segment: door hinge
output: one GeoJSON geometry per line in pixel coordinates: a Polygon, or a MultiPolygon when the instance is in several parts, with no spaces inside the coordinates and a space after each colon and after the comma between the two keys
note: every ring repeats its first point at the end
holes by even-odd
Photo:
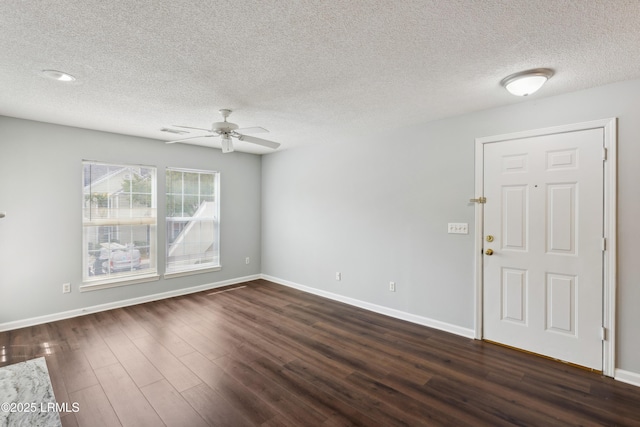
{"type": "Polygon", "coordinates": [[[469,199],[470,202],[475,203],[479,203],[483,204],[486,203],[486,197],[479,197],[477,198],[469,199]]]}
{"type": "Polygon", "coordinates": [[[607,247],[606,242],[606,238],[603,237],[602,240],[602,251],[606,251],[607,247]]]}
{"type": "Polygon", "coordinates": [[[601,338],[604,342],[607,338],[606,333],[606,329],[605,327],[601,327],[601,338]]]}
{"type": "Polygon", "coordinates": [[[608,153],[608,149],[605,147],[603,147],[603,161],[606,161],[607,159],[608,153]]]}

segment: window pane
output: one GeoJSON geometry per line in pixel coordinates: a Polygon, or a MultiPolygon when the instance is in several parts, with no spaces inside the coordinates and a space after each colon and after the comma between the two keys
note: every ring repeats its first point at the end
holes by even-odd
{"type": "Polygon", "coordinates": [[[193,216],[199,208],[199,196],[195,195],[196,196],[186,195],[184,197],[184,203],[183,212],[185,217],[189,217],[193,216]]]}
{"type": "Polygon", "coordinates": [[[203,195],[210,195],[214,194],[214,175],[201,175],[200,180],[200,194],[203,195]]]}
{"type": "Polygon", "coordinates": [[[133,207],[136,211],[136,216],[147,216],[149,213],[149,209],[152,205],[153,198],[151,194],[133,193],[131,197],[133,207]]]}
{"type": "Polygon", "coordinates": [[[184,173],[184,194],[190,194],[195,195],[199,194],[199,173],[184,173]]]}
{"type": "Polygon", "coordinates": [[[166,213],[167,217],[182,217],[182,196],[180,195],[167,194],[166,209],[166,213]]]}
{"type": "Polygon", "coordinates": [[[150,259],[151,249],[150,237],[153,230],[151,226],[99,226],[95,227],[85,227],[88,255],[88,276],[123,275],[133,273],[144,273],[155,268],[155,263],[150,259]]]}
{"type": "Polygon", "coordinates": [[[183,173],[180,171],[175,171],[167,170],[166,177],[166,191],[169,193],[182,193],[182,177],[183,173]]]}
{"type": "MultiPolygon", "coordinates": [[[[169,245],[167,257],[167,264],[173,268],[186,267],[203,264],[217,262],[217,250],[214,244],[216,232],[215,221],[199,221],[191,220],[185,226],[180,228],[180,232],[169,245]]],[[[175,233],[173,228],[175,223],[168,223],[168,235],[175,233]]]]}

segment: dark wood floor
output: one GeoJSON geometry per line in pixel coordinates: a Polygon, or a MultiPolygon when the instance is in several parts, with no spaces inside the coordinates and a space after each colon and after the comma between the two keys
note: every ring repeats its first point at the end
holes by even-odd
{"type": "Polygon", "coordinates": [[[211,291],[0,333],[0,367],[45,355],[58,402],[78,403],[80,412],[62,413],[63,426],[256,426],[388,426],[405,425],[486,426],[527,425],[640,426],[640,389],[561,363],[393,319],[261,280],[224,292],[211,291]]]}

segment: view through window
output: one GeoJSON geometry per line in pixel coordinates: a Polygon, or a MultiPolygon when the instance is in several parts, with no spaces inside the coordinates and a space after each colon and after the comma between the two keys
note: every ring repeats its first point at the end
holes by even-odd
{"type": "Polygon", "coordinates": [[[121,165],[92,162],[83,162],[83,229],[84,281],[89,282],[122,279],[157,273],[156,260],[156,169],[148,166],[121,165]]]}
{"type": "Polygon", "coordinates": [[[219,205],[218,200],[219,172],[213,172],[168,168],[166,172],[166,243],[166,272],[171,273],[219,267],[219,205]]]}

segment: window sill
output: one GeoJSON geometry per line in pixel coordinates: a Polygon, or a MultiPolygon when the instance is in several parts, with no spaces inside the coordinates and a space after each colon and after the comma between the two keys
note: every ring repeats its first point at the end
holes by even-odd
{"type": "Polygon", "coordinates": [[[174,278],[192,275],[213,272],[220,271],[222,267],[220,266],[216,266],[214,267],[208,267],[197,269],[185,270],[181,270],[169,272],[166,272],[163,277],[166,279],[174,278]]]}
{"type": "Polygon", "coordinates": [[[143,283],[147,282],[156,281],[160,279],[159,275],[155,273],[151,274],[143,275],[118,279],[110,279],[99,281],[93,282],[89,282],[84,284],[79,287],[80,292],[84,292],[104,289],[135,284],[143,283]]]}

